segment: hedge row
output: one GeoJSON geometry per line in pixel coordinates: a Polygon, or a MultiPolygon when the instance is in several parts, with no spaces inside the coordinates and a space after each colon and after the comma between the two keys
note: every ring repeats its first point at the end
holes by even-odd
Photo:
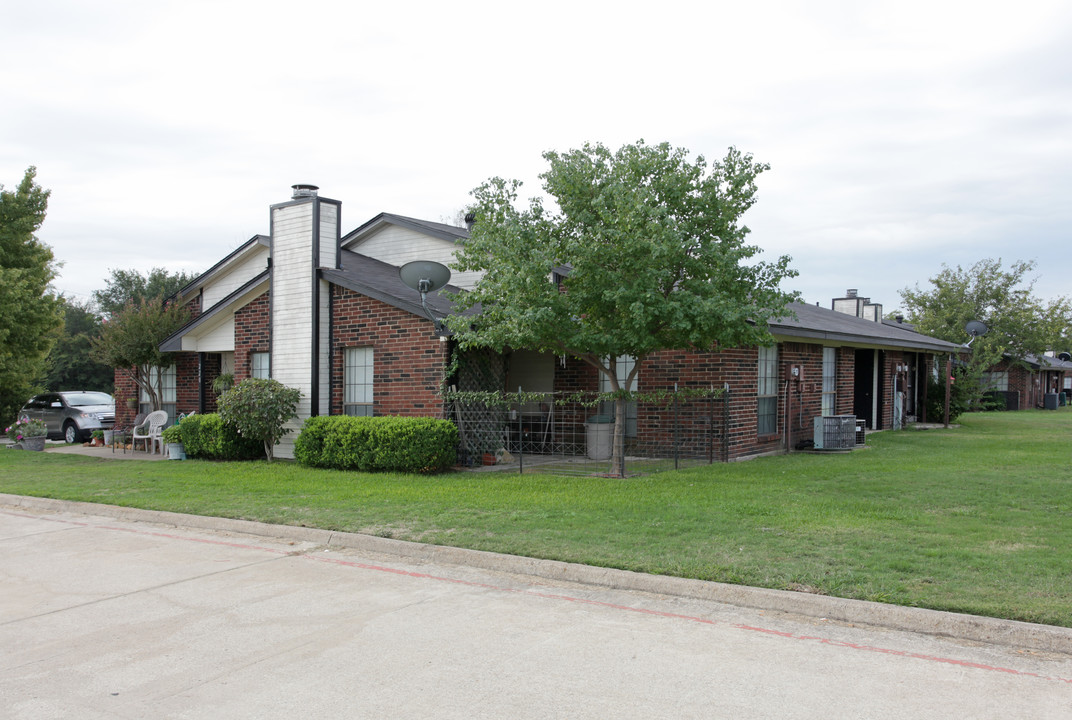
{"type": "Polygon", "coordinates": [[[224,423],[219,414],[193,414],[183,419],[179,426],[186,456],[214,460],[242,460],[264,458],[264,445],[260,440],[241,437],[233,426],[224,423]]]}
{"type": "Polygon", "coordinates": [[[319,416],[307,419],[295,442],[294,453],[298,463],[306,466],[346,470],[433,473],[445,470],[455,464],[458,435],[456,426],[449,421],[429,418],[384,416],[378,417],[319,416]]]}

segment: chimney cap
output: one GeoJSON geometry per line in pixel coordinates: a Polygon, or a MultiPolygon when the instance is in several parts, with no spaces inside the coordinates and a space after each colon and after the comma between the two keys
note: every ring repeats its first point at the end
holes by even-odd
{"type": "Polygon", "coordinates": [[[319,188],[317,185],[307,184],[295,184],[291,186],[293,191],[292,198],[296,199],[308,197],[317,197],[319,188]]]}
{"type": "Polygon", "coordinates": [[[846,290],[846,295],[848,298],[852,298],[857,297],[858,289],[852,288],[846,290]]]}

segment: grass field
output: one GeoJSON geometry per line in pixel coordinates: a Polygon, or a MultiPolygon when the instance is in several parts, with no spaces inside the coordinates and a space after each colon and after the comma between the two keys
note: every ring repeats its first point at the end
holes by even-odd
{"type": "Polygon", "coordinates": [[[436,476],[377,475],[308,470],[289,463],[119,462],[47,453],[0,451],[0,492],[318,527],[610,567],[1072,626],[1072,409],[966,415],[954,429],[869,434],[867,448],[845,455],[796,454],[625,479],[459,472],[436,476]]]}

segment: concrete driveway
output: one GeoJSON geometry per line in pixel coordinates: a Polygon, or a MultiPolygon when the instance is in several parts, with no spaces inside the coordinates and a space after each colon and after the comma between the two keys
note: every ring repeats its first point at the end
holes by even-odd
{"type": "MultiPolygon", "coordinates": [[[[716,718],[1065,718],[1072,716],[1072,654],[954,639],[658,593],[623,590],[423,559],[386,540],[383,553],[339,547],[330,533],[304,535],[300,529],[258,530],[262,535],[183,527],[180,516],[111,510],[110,516],[74,513],[40,501],[22,507],[0,506],[0,716],[7,718],[716,718]]],[[[525,560],[496,555],[503,568],[527,568],[525,560]]]]}

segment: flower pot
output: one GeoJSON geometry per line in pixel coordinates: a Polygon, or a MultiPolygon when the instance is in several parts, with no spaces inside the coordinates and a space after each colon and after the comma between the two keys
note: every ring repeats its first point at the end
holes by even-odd
{"type": "Polygon", "coordinates": [[[182,443],[169,443],[167,444],[169,459],[172,460],[185,460],[186,456],[184,451],[184,447],[182,443]]]}
{"type": "Polygon", "coordinates": [[[482,461],[483,465],[488,465],[488,466],[496,464],[496,456],[492,453],[484,453],[482,457],[482,461]]]}
{"type": "Polygon", "coordinates": [[[22,448],[25,450],[36,451],[44,451],[46,436],[39,436],[37,437],[24,437],[21,441],[22,448]]]}

